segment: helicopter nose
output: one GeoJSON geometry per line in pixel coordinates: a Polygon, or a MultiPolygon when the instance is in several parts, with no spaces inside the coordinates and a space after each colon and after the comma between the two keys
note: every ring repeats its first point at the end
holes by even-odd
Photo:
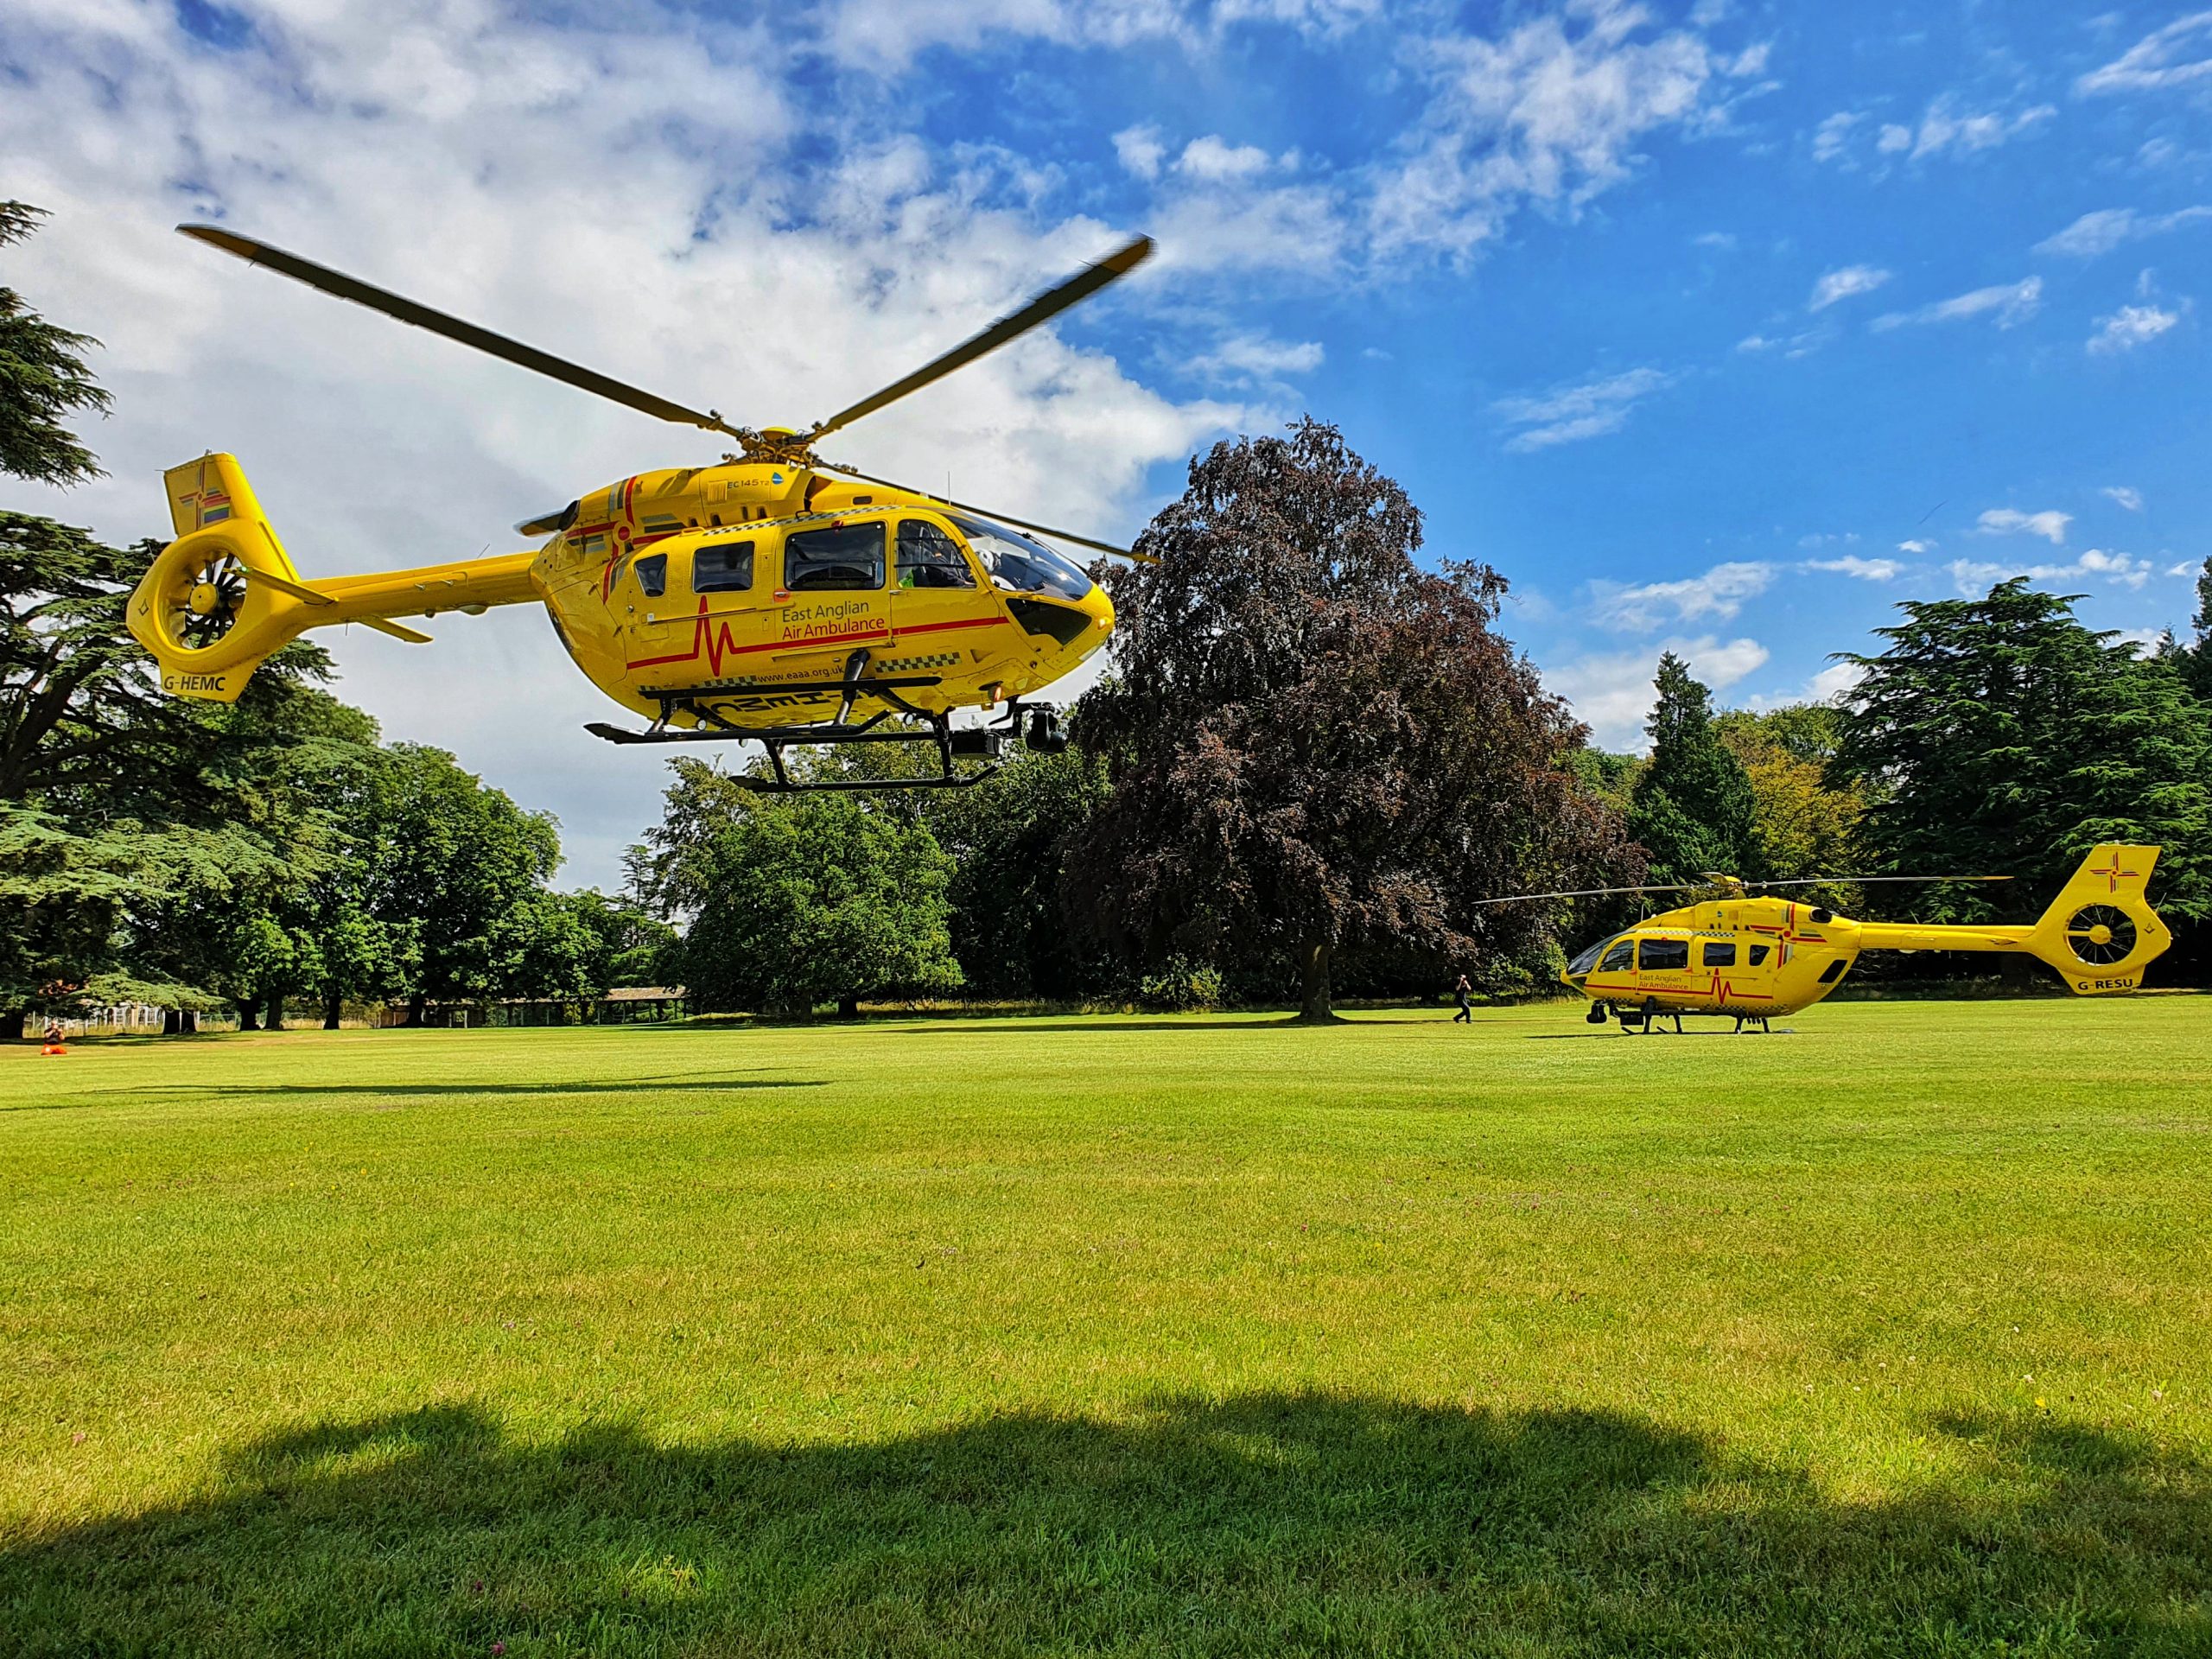
{"type": "Polygon", "coordinates": [[[1116,620],[1115,609],[1103,586],[1094,583],[1079,604],[1079,608],[1092,620],[1092,626],[1087,636],[1077,642],[1085,654],[1097,648],[1109,636],[1116,620]]]}

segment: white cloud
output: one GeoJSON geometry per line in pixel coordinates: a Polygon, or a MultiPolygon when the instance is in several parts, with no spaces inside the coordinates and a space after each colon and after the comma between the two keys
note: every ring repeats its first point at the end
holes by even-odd
{"type": "Polygon", "coordinates": [[[1841,697],[1853,689],[1864,677],[1865,670],[1853,663],[1834,663],[1823,668],[1812,676],[1807,685],[1804,700],[1819,702],[1828,702],[1841,697]]]}
{"type": "Polygon", "coordinates": [[[1831,323],[1824,324],[1796,334],[1781,336],[1750,335],[1738,342],[1735,350],[1739,353],[1755,355],[1777,353],[1787,359],[1795,360],[1805,357],[1834,338],[1836,331],[1831,323]]]}
{"type": "Polygon", "coordinates": [[[2091,353],[2106,355],[2132,351],[2174,328],[2181,321],[2181,313],[2152,304],[2120,306],[2113,314],[2096,319],[2096,329],[2086,344],[2091,353]]]}
{"type": "Polygon", "coordinates": [[[1114,134],[1112,139],[1119,162],[1127,171],[1147,181],[1158,178],[1166,152],[1159,128],[1147,124],[1129,127],[1114,134]]]}
{"type": "Polygon", "coordinates": [[[1754,694],[1745,699],[1743,705],[1756,711],[1808,702],[1832,703],[1855,687],[1866,672],[1853,663],[1833,663],[1818,671],[1795,690],[1777,694],[1754,694]]]}
{"type": "Polygon", "coordinates": [[[1643,727],[1655,700],[1653,680],[1661,652],[1670,651],[1688,663],[1695,677],[1717,692],[1736,684],[1770,660],[1767,648],[1749,637],[1723,641],[1711,635],[1692,639],[1675,638],[1623,652],[1588,654],[1541,671],[1547,688],[1567,699],[1580,719],[1592,728],[1592,741],[1602,748],[1641,750],[1648,745],[1643,727]]]}
{"type": "Polygon", "coordinates": [[[1819,162],[1835,162],[1845,157],[1852,130],[1866,118],[1859,112],[1838,111],[1824,118],[1815,130],[1812,149],[1813,158],[1819,162]]]}
{"type": "Polygon", "coordinates": [[[1693,238],[1694,245],[1719,251],[1734,251],[1739,240],[1734,233],[1716,231],[1702,232],[1693,238]]]}
{"type": "Polygon", "coordinates": [[[1808,303],[1808,311],[1817,313],[1845,299],[1874,291],[1891,279],[1891,271],[1859,264],[1830,270],[1817,280],[1808,303]]]}
{"type": "Polygon", "coordinates": [[[1999,328],[2009,328],[2031,317],[2039,308],[2043,287],[2041,276],[2030,276],[2016,283],[1989,286],[1926,305],[1908,312],[1886,314],[1875,319],[1871,327],[1880,332],[1907,326],[1935,324],[1992,315],[1999,328]]]}
{"type": "Polygon", "coordinates": [[[1707,91],[1732,74],[1755,73],[1758,63],[1714,56],[1700,34],[1681,29],[1643,39],[1651,16],[1644,6],[1587,0],[1561,14],[1537,15],[1493,39],[1475,35],[1415,35],[1403,44],[1404,73],[1429,86],[1428,105],[1406,140],[1406,160],[1380,180],[1370,206],[1370,238],[1382,252],[1422,249],[1464,257],[1492,235],[1516,207],[1527,203],[1571,211],[1630,175],[1642,140],[1669,129],[1694,132],[1715,114],[1707,91]]]}
{"type": "Polygon", "coordinates": [[[1697,577],[1630,586],[1601,581],[1591,583],[1591,617],[1599,626],[1624,632],[1649,632],[1674,622],[1726,621],[1737,616],[1745,601],[1765,590],[1773,580],[1773,566],[1760,562],[1733,562],[1716,565],[1697,577]]]}
{"type": "Polygon", "coordinates": [[[1953,101],[1940,98],[1925,111],[1912,141],[1910,158],[1916,161],[1948,151],[1965,154],[1992,149],[2032,130],[2056,115],[2055,107],[2044,104],[2008,116],[1993,112],[1957,114],[1953,101]]]}
{"type": "Polygon", "coordinates": [[[1175,164],[1178,173],[1206,182],[1236,181],[1253,178],[1268,170],[1274,162],[1267,151],[1255,145],[1232,146],[1217,135],[1206,135],[1188,143],[1175,164]]]}
{"type": "Polygon", "coordinates": [[[1287,375],[1308,372],[1319,367],[1325,358],[1323,345],[1319,341],[1288,342],[1258,334],[1241,334],[1224,340],[1215,351],[1190,359],[1188,366],[1198,373],[1230,383],[1273,384],[1287,375]]]}
{"type": "MultiPolygon", "coordinates": [[[[2012,112],[1989,111],[1961,113],[1955,99],[1948,94],[1931,102],[1917,123],[1881,123],[1875,129],[1872,149],[1881,157],[1904,156],[1915,162],[1946,155],[1962,156],[1989,149],[2031,132],[2056,116],[2056,108],[2046,104],[2012,112]]],[[[1863,112],[1840,111],[1825,118],[1814,131],[1813,158],[1849,169],[1859,164],[1853,150],[1866,118],[1863,112]]]]}
{"type": "Polygon", "coordinates": [[[2055,545],[2063,544],[2072,516],[2052,509],[2027,514],[2013,508],[1986,510],[1979,516],[1977,529],[1986,534],[2031,534],[2043,537],[2055,545]]]}
{"type": "Polygon", "coordinates": [[[1897,561],[1886,558],[1867,558],[1856,556],[1846,556],[1836,559],[1808,562],[1806,569],[1840,574],[1859,579],[1874,582],[1887,582],[1894,579],[1907,568],[1897,561]]]}
{"type": "Polygon", "coordinates": [[[2202,568],[2187,561],[2182,561],[2170,567],[2164,573],[2170,576],[2189,576],[2196,574],[2202,568]]]}
{"type": "Polygon", "coordinates": [[[1672,384],[1673,377],[1655,368],[1643,367],[1555,388],[1543,394],[1503,398],[1493,405],[1494,410],[1520,429],[1507,442],[1508,450],[1527,452],[1605,435],[1621,429],[1637,402],[1672,384]]]}
{"type": "Polygon", "coordinates": [[[2106,486],[2100,492],[2126,511],[2140,513],[2144,506],[2143,498],[2139,491],[2130,486],[2106,486]]]}
{"type": "Polygon", "coordinates": [[[2169,630],[2163,627],[2142,627],[2112,631],[2116,642],[2131,646],[2138,658],[2147,658],[2158,655],[2171,637],[2169,630]]]}
{"type": "Polygon", "coordinates": [[[1911,555],[1921,555],[1934,550],[1937,544],[1933,539],[1907,539],[1897,543],[1898,550],[1911,555]]]}
{"type": "Polygon", "coordinates": [[[2069,564],[2022,564],[1955,560],[1947,567],[1961,595],[1976,595],[1995,583],[2023,576],[2036,582],[2063,581],[2097,575],[2130,589],[2140,588],[2155,572],[2150,560],[2092,548],[2069,564]]]}
{"type": "Polygon", "coordinates": [[[2163,214],[2143,216],[2132,208],[2104,209],[2086,213],[2062,230],[2034,245],[2036,253],[2088,258],[2107,252],[2126,241],[2165,233],[2194,223],[2212,219],[2212,207],[2193,206],[2163,214]]]}
{"type": "Polygon", "coordinates": [[[2212,81],[2212,10],[2184,16],[2144,37],[2116,60],[2078,78],[2074,86],[2077,96],[2201,86],[2212,81]]]}
{"type": "MultiPolygon", "coordinates": [[[[979,150],[942,162],[880,120],[794,109],[776,32],[690,11],[626,9],[620,29],[558,29],[470,0],[423,0],[398,11],[312,5],[256,15],[256,40],[219,54],[186,38],[168,8],[68,4],[9,14],[14,74],[0,108],[9,191],[54,210],[46,229],[10,256],[10,280],[105,340],[101,366],[118,407],[92,435],[112,477],[63,497],[26,488],[18,502],[129,540],[163,522],[154,474],[211,446],[238,452],[302,568],[314,576],[391,568],[510,545],[505,525],[641,468],[710,461],[719,442],[577,394],[245,266],[170,233],[176,219],[212,218],[661,391],[752,422],[802,423],[880,385],[1111,245],[1124,228],[1039,208],[1005,158],[979,150]],[[804,186],[791,182],[799,137],[809,138],[804,186]]],[[[832,457],[962,494],[1046,521],[1127,534],[1142,521],[1149,470],[1243,420],[1236,404],[1162,397],[1107,356],[1044,330],[839,436],[832,457]]],[[[554,645],[542,617],[523,608],[438,623],[439,649],[412,650],[359,630],[327,632],[347,696],[377,715],[392,737],[437,742],[528,804],[556,810],[573,861],[563,880],[616,880],[616,855],[652,815],[664,758],[613,751],[579,730],[610,710],[554,645]]],[[[1142,302],[1144,272],[1098,306],[1142,302]]]]}

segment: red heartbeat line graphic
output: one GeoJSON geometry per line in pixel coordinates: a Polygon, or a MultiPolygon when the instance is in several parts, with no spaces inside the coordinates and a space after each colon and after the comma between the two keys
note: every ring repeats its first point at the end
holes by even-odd
{"type": "MultiPolygon", "coordinates": [[[[702,596],[696,619],[693,642],[687,651],[650,658],[630,660],[626,665],[632,670],[695,660],[705,655],[709,674],[719,677],[725,658],[768,652],[791,652],[892,637],[893,630],[881,626],[853,632],[800,640],[781,639],[751,645],[737,645],[733,639],[728,621],[713,622],[707,611],[707,601],[702,596]]],[[[957,620],[910,626],[896,631],[902,634],[917,634],[1004,625],[1005,617],[957,620]]]]}

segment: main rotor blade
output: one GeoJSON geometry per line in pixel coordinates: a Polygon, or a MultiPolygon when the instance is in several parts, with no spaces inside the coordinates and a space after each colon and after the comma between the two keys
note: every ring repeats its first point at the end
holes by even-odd
{"type": "Polygon", "coordinates": [[[323,292],[355,303],[664,421],[736,436],[741,435],[713,411],[698,411],[245,236],[210,226],[188,224],[177,226],[179,232],[255,264],[265,266],[323,292]]]}
{"type": "Polygon", "coordinates": [[[1040,295],[1022,308],[899,381],[830,417],[808,434],[810,441],[835,431],[952,372],[1046,321],[1128,272],[1150,255],[1154,245],[1149,238],[1141,235],[1110,256],[1040,295]]]}
{"type": "Polygon", "coordinates": [[[1838,875],[1816,878],[1804,878],[1768,881],[1750,881],[1745,886],[1760,888],[1823,885],[1888,883],[1931,883],[2008,881],[2015,878],[2008,875],[1838,875]]]}
{"type": "Polygon", "coordinates": [[[1702,891],[1713,887],[1712,883],[1697,883],[1608,887],[1597,889],[1574,890],[1516,895],[1471,901],[1477,906],[1554,899],[1651,893],[1702,891]]]}
{"type": "Polygon", "coordinates": [[[1071,543],[1108,555],[1142,563],[1157,563],[1157,560],[1150,556],[1137,555],[1128,550],[1071,532],[1027,521],[994,510],[954,500],[848,467],[816,460],[812,464],[817,470],[833,472],[911,494],[948,507],[1058,540],[1071,543]]]}

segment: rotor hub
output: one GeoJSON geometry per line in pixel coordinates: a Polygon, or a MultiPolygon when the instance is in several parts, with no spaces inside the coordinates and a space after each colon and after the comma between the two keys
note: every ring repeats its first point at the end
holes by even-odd
{"type": "Polygon", "coordinates": [[[187,602],[188,607],[194,615],[203,617],[213,614],[221,602],[220,593],[213,582],[203,580],[194,584],[188,595],[187,602]]]}

